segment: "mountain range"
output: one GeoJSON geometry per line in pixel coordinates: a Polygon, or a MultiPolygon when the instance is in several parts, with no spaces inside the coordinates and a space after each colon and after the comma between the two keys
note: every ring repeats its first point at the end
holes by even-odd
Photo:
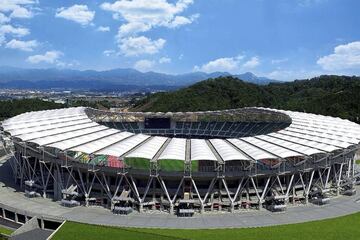
{"type": "Polygon", "coordinates": [[[259,77],[250,72],[242,74],[235,75],[225,72],[215,72],[211,73],[199,72],[194,72],[176,75],[154,72],[141,72],[131,68],[123,69],[115,69],[102,71],[88,70],[80,71],[82,70],[60,69],[53,68],[45,69],[27,69],[3,66],[5,67],[0,67],[0,87],[5,88],[23,88],[46,89],[54,88],[75,89],[108,89],[119,90],[144,89],[146,88],[155,89],[153,88],[166,90],[190,85],[203,80],[211,78],[216,78],[222,76],[233,76],[248,82],[263,85],[273,82],[278,82],[275,80],[264,77],[259,77]]]}

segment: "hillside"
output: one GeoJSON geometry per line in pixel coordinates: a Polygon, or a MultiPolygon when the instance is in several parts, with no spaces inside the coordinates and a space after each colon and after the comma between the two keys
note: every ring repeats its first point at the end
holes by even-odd
{"type": "Polygon", "coordinates": [[[38,111],[45,110],[62,108],[66,107],[65,105],[57,103],[55,103],[51,101],[43,101],[39,99],[14,99],[16,100],[12,100],[0,101],[0,121],[26,112],[33,111],[38,111]]]}
{"type": "Polygon", "coordinates": [[[244,82],[238,79],[231,77],[222,77],[203,81],[186,88],[171,92],[154,94],[137,103],[133,110],[136,111],[187,111],[214,110],[254,106],[259,106],[298,111],[302,111],[346,118],[358,122],[360,118],[360,77],[334,76],[321,76],[307,80],[297,80],[293,82],[283,83],[272,83],[262,86],[244,82]]]}
{"type": "MultiPolygon", "coordinates": [[[[169,87],[173,87],[187,86],[209,78],[216,78],[222,76],[229,76],[232,74],[225,72],[215,72],[211,73],[199,72],[194,72],[174,75],[154,72],[141,72],[134,69],[114,69],[103,71],[88,70],[84,71],[67,69],[28,69],[8,67],[0,67],[0,88],[14,88],[37,89],[65,88],[68,89],[113,89],[123,91],[133,90],[136,91],[143,91],[147,88],[153,89],[169,90],[169,87]]],[[[259,84],[267,84],[270,82],[275,82],[277,81],[263,77],[259,77],[249,72],[236,76],[248,82],[259,84]]]]}

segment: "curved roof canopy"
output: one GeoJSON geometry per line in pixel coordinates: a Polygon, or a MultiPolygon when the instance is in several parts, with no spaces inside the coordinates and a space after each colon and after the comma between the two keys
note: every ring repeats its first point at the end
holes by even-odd
{"type": "MultiPolygon", "coordinates": [[[[360,143],[360,126],[347,120],[313,114],[260,108],[246,108],[248,112],[264,111],[268,113],[274,112],[284,114],[293,121],[287,128],[269,134],[240,138],[218,139],[193,139],[173,138],[135,134],[106,127],[95,122],[92,117],[87,116],[92,109],[78,107],[25,113],[4,121],[2,125],[3,130],[13,137],[17,141],[34,144],[46,147],[52,147],[64,151],[74,151],[98,155],[108,155],[120,157],[125,157],[143,158],[151,160],[180,160],[184,161],[188,159],[195,161],[203,160],[212,161],[231,161],[235,160],[248,161],[253,161],[279,158],[284,160],[295,157],[304,157],[313,155],[330,153],[337,150],[351,147],[360,143]]],[[[236,110],[244,114],[244,110],[231,109],[222,111],[191,113],[185,113],[188,117],[194,114],[201,116],[206,113],[218,115],[223,113],[236,115],[236,110]]],[[[136,113],[136,116],[161,116],[165,115],[174,116],[182,116],[184,113],[136,113]]]]}

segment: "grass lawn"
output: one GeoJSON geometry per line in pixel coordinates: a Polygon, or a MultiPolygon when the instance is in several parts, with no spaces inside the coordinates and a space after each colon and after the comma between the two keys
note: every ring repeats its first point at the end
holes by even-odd
{"type": "Polygon", "coordinates": [[[360,164],[360,159],[359,159],[355,161],[356,164],[360,164]]]}
{"type": "Polygon", "coordinates": [[[12,232],[13,231],[6,228],[0,227],[0,233],[8,235],[10,235],[12,232]]]}
{"type": "Polygon", "coordinates": [[[118,239],[127,240],[150,240],[155,239],[159,240],[168,239],[192,239],[196,240],[200,239],[213,240],[231,240],[235,239],[248,240],[306,240],[310,239],[323,240],[355,240],[360,239],[360,213],[332,219],[297,224],[293,224],[270,227],[235,229],[218,229],[196,230],[162,229],[119,228],[105,227],[68,222],[60,229],[53,239],[57,240],[74,239],[80,240],[84,239],[89,240],[93,239],[100,240],[118,239]]]}

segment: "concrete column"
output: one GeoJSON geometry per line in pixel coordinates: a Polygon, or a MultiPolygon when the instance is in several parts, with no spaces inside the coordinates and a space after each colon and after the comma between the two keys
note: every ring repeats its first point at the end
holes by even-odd
{"type": "Polygon", "coordinates": [[[40,220],[40,228],[43,229],[45,228],[44,220],[42,217],[40,220]]]}
{"type": "MultiPolygon", "coordinates": [[[[156,199],[156,195],[155,191],[156,187],[156,182],[157,181],[153,180],[152,185],[152,190],[153,192],[152,196],[152,200],[155,204],[156,199]]],[[[156,207],[154,203],[152,206],[153,211],[154,210],[156,210],[156,207]]]]}
{"type": "Polygon", "coordinates": [[[222,202],[221,197],[222,199],[221,193],[222,185],[222,181],[219,181],[219,189],[218,202],[219,206],[218,210],[221,211],[222,209],[222,202]]]}
{"type": "Polygon", "coordinates": [[[18,215],[15,211],[14,215],[15,213],[15,222],[18,223],[18,215]]]}
{"type": "Polygon", "coordinates": [[[250,202],[250,198],[248,188],[246,191],[246,202],[247,200],[246,209],[250,208],[249,207],[249,204],[248,203],[250,202]]]}
{"type": "Polygon", "coordinates": [[[174,213],[174,206],[171,202],[170,207],[169,213],[172,214],[174,213]]]}
{"type": "Polygon", "coordinates": [[[88,207],[89,207],[89,195],[87,194],[85,194],[85,206],[88,207]]]}
{"type": "Polygon", "coordinates": [[[295,196],[296,192],[295,187],[293,187],[293,195],[292,204],[295,205],[295,198],[296,194],[295,196]]]}
{"type": "Polygon", "coordinates": [[[234,203],[231,203],[230,210],[231,213],[235,212],[234,211],[234,203]]]}
{"type": "Polygon", "coordinates": [[[163,205],[164,197],[163,193],[161,193],[160,198],[160,210],[162,211],[164,209],[163,205]]]}
{"type": "Polygon", "coordinates": [[[141,202],[139,205],[139,212],[142,213],[144,212],[143,208],[143,204],[141,202]]]}
{"type": "Polygon", "coordinates": [[[204,204],[201,204],[200,213],[204,213],[205,212],[204,208],[204,204]]]}
{"type": "Polygon", "coordinates": [[[215,210],[214,209],[213,206],[214,194],[215,193],[211,193],[210,199],[211,205],[211,211],[215,210]]]}
{"type": "Polygon", "coordinates": [[[2,209],[1,215],[4,219],[5,217],[5,209],[2,209]]]}

